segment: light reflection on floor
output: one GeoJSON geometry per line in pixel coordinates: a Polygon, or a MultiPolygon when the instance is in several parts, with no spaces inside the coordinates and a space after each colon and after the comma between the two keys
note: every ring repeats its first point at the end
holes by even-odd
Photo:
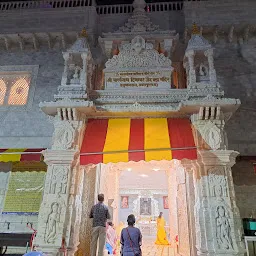
{"type": "Polygon", "coordinates": [[[175,256],[174,249],[170,246],[163,246],[155,245],[154,243],[154,239],[150,238],[143,238],[142,255],[145,256],[175,256]]]}

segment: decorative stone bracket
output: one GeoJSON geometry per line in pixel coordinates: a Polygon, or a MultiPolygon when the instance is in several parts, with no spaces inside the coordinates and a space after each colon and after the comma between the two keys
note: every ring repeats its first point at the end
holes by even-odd
{"type": "Polygon", "coordinates": [[[201,107],[199,113],[192,115],[191,120],[195,129],[195,134],[197,146],[202,149],[204,148],[209,149],[209,148],[215,150],[221,149],[225,149],[227,145],[226,137],[224,129],[225,123],[219,105],[218,107],[212,106],[214,107],[201,107]]]}

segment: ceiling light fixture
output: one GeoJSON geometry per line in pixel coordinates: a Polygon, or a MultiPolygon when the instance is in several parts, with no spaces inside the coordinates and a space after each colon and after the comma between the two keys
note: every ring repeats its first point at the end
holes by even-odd
{"type": "Polygon", "coordinates": [[[154,168],[153,170],[156,172],[160,170],[159,168],[154,168]]]}
{"type": "Polygon", "coordinates": [[[127,168],[127,171],[131,172],[133,170],[131,168],[127,168]]]}
{"type": "Polygon", "coordinates": [[[149,176],[145,174],[141,174],[140,176],[144,178],[149,176]]]}

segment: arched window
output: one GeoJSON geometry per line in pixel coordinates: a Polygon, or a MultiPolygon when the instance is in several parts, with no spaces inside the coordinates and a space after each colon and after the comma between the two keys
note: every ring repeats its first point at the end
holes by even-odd
{"type": "Polygon", "coordinates": [[[0,105],[3,105],[4,103],[6,92],[7,89],[5,81],[2,79],[0,79],[0,105]]]}
{"type": "Polygon", "coordinates": [[[25,105],[27,102],[28,95],[29,89],[29,84],[30,82],[28,78],[22,77],[24,78],[19,78],[19,79],[15,81],[11,87],[9,96],[8,100],[8,104],[11,105],[25,105]]]}

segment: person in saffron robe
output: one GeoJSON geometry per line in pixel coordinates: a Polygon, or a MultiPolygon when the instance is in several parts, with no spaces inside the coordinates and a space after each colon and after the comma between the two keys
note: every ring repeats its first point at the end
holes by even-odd
{"type": "Polygon", "coordinates": [[[155,244],[160,245],[169,245],[169,242],[168,242],[166,233],[165,228],[165,221],[163,215],[163,214],[161,211],[160,214],[158,218],[157,219],[157,238],[155,244]]]}

